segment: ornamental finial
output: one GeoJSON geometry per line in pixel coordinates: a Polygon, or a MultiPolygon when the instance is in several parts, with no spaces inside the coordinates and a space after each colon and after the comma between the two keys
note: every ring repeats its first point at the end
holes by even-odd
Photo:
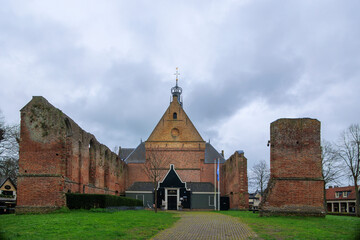
{"type": "Polygon", "coordinates": [[[176,67],[176,72],[174,74],[176,77],[176,86],[178,86],[178,77],[180,74],[178,71],[178,67],[176,67]]]}

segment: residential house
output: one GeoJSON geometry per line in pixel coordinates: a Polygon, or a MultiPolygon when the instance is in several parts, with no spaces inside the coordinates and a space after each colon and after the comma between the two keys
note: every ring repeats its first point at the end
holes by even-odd
{"type": "Polygon", "coordinates": [[[356,197],[355,186],[339,187],[334,187],[330,186],[327,190],[326,188],[326,193],[327,209],[329,213],[355,213],[356,197]]]}
{"type": "Polygon", "coordinates": [[[254,193],[249,193],[249,210],[258,210],[258,207],[261,201],[261,196],[262,196],[260,192],[261,191],[256,190],[256,192],[254,193]]]}
{"type": "Polygon", "coordinates": [[[12,180],[12,179],[8,177],[6,178],[7,177],[0,179],[0,213],[2,213],[13,212],[16,205],[16,200],[17,196],[16,191],[17,193],[16,185],[12,180]]]}

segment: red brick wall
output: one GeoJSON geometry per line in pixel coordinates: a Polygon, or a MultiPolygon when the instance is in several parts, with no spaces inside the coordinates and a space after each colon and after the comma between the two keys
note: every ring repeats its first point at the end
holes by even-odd
{"type": "Polygon", "coordinates": [[[125,191],[125,183],[126,169],[125,165],[116,154],[110,151],[106,146],[99,143],[92,134],[87,133],[68,117],[42,97],[34,97],[21,111],[21,121],[18,186],[18,212],[39,211],[46,208],[51,209],[65,205],[65,192],[93,193],[119,194],[125,191]],[[89,147],[91,141],[94,148],[94,185],[89,182],[90,153],[89,147]]]}
{"type": "Polygon", "coordinates": [[[222,195],[228,196],[230,201],[230,209],[248,209],[248,192],[247,169],[247,159],[245,158],[243,153],[239,154],[240,153],[236,152],[227,160],[222,168],[222,178],[223,180],[221,186],[221,191],[222,195]]]}
{"type": "Polygon", "coordinates": [[[279,119],[271,124],[270,140],[271,148],[270,164],[271,178],[263,199],[260,205],[262,215],[309,215],[322,216],[325,214],[323,202],[324,190],[324,184],[321,173],[322,169],[321,162],[320,135],[320,122],[315,119],[304,118],[300,119],[279,119]]]}

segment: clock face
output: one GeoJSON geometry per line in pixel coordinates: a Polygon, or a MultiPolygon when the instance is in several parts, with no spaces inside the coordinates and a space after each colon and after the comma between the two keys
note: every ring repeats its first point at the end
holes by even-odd
{"type": "Polygon", "coordinates": [[[179,135],[180,133],[178,129],[177,128],[173,128],[171,131],[171,135],[174,137],[180,136],[179,135]]]}

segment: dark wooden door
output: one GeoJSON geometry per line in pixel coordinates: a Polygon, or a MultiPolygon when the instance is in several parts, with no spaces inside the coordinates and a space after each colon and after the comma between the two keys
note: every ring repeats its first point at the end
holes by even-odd
{"type": "Polygon", "coordinates": [[[177,196],[168,196],[168,210],[177,210],[177,196]]]}

